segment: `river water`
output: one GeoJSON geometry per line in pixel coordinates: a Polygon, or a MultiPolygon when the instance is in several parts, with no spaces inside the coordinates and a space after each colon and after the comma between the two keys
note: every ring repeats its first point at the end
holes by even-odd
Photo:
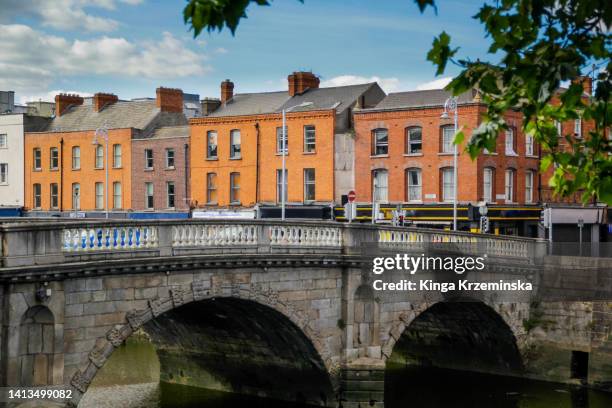
{"type": "MultiPolygon", "coordinates": [[[[417,367],[389,366],[386,375],[385,408],[597,408],[612,408],[612,394],[559,384],[451,370],[417,367]]],[[[119,348],[98,375],[81,402],[79,408],[303,408],[307,406],[252,397],[248,397],[159,382],[159,364],[153,346],[145,340],[130,339],[127,344],[119,348]]]]}

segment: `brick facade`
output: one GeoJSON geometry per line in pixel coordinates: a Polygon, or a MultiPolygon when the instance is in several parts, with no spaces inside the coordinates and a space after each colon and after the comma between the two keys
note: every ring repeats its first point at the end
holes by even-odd
{"type": "MultiPolygon", "coordinates": [[[[186,190],[188,186],[186,166],[186,157],[189,153],[189,138],[185,136],[180,136],[181,132],[180,127],[176,131],[177,136],[160,138],[134,139],[132,143],[133,160],[132,165],[132,177],[133,181],[131,193],[132,209],[138,211],[152,209],[145,207],[145,183],[153,183],[154,195],[154,210],[189,210],[189,196],[186,190]],[[168,183],[174,183],[174,207],[168,207],[168,183]],[[154,164],[151,169],[146,166],[145,149],[150,149],[153,153],[154,164]],[[170,148],[174,153],[174,166],[167,167],[167,153],[170,148]]],[[[165,128],[171,131],[175,128],[165,128]]]]}

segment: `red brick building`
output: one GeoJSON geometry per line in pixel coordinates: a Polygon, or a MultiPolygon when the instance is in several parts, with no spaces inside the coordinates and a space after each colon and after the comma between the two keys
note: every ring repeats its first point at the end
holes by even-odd
{"type": "Polygon", "coordinates": [[[132,139],[132,207],[133,211],[189,211],[189,170],[188,166],[189,148],[189,128],[186,124],[181,126],[169,126],[156,129],[150,137],[132,139]]]}
{"type": "MultiPolygon", "coordinates": [[[[453,202],[453,143],[454,136],[453,113],[443,120],[444,102],[451,94],[442,90],[391,93],[374,108],[355,110],[355,173],[360,176],[356,178],[355,189],[358,202],[409,203],[411,208],[427,207],[432,210],[436,205],[441,209],[453,202]]],[[[532,140],[521,132],[521,114],[509,111],[506,120],[512,128],[498,138],[496,150],[483,154],[473,161],[464,150],[473,130],[479,126],[485,108],[475,91],[458,96],[458,126],[466,133],[465,141],[458,148],[458,201],[462,207],[485,201],[490,206],[516,207],[538,203],[538,151],[532,140]]],[[[464,212],[461,221],[468,221],[464,212]]],[[[448,225],[448,219],[439,224],[448,225]]]]}

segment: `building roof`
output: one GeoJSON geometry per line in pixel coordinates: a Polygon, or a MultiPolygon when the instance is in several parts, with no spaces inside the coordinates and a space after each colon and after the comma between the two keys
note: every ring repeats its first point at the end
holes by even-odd
{"type": "Polygon", "coordinates": [[[353,103],[365,92],[377,83],[369,83],[356,85],[309,89],[301,94],[291,97],[287,91],[237,94],[218,109],[209,115],[209,117],[217,117],[250,115],[272,113],[279,113],[284,109],[295,108],[291,111],[306,111],[330,109],[335,109],[337,113],[341,113],[353,103]],[[306,103],[310,105],[295,107],[306,103]]]}
{"type": "Polygon", "coordinates": [[[170,138],[189,137],[189,126],[183,125],[179,126],[167,126],[156,128],[151,137],[151,138],[156,139],[165,139],[170,138]]]}
{"type": "MultiPolygon", "coordinates": [[[[409,91],[407,92],[389,93],[376,107],[368,110],[389,110],[405,108],[417,108],[426,107],[443,106],[447,98],[452,95],[449,91],[439,89],[437,90],[409,91]]],[[[469,91],[458,96],[458,104],[475,103],[473,91],[469,91]]]]}
{"type": "Polygon", "coordinates": [[[186,118],[180,113],[161,112],[154,99],[144,101],[120,101],[106,106],[99,112],[95,112],[92,105],[71,106],[60,116],[53,119],[45,130],[49,132],[57,132],[91,130],[105,126],[110,129],[132,128],[142,130],[148,129],[152,125],[183,125],[187,123],[186,118]]]}

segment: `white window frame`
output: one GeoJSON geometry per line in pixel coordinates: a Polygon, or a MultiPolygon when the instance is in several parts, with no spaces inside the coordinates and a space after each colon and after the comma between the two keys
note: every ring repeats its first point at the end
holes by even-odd
{"type": "Polygon", "coordinates": [[[101,182],[95,182],[95,209],[100,210],[104,209],[104,184],[101,182]]]}
{"type": "Polygon", "coordinates": [[[384,156],[389,154],[389,134],[387,128],[380,128],[372,130],[372,156],[384,156]],[[385,140],[381,140],[384,138],[385,140]],[[379,149],[381,150],[379,153],[379,149]]]}
{"type": "Polygon", "coordinates": [[[485,167],[483,170],[483,201],[490,203],[494,202],[494,184],[495,170],[490,167],[485,167]]]}
{"type": "Polygon", "coordinates": [[[117,181],[113,182],[113,209],[122,209],[122,183],[117,181]]]}
{"type": "Polygon", "coordinates": [[[121,168],[122,166],[122,145],[120,144],[113,144],[113,168],[121,168]]]}
{"type": "Polygon", "coordinates": [[[316,201],[316,168],[305,168],[303,171],[304,192],[304,196],[303,198],[305,203],[313,202],[316,201]],[[312,194],[310,197],[310,192],[312,194]]]}
{"type": "Polygon", "coordinates": [[[230,158],[235,159],[240,159],[241,157],[241,133],[239,129],[234,129],[230,131],[230,158]],[[237,142],[236,144],[236,140],[237,138],[237,142]]]}
{"type": "Polygon", "coordinates": [[[104,146],[100,144],[97,144],[95,150],[95,169],[103,169],[104,167],[104,146]]]}
{"type": "Polygon", "coordinates": [[[439,152],[449,154],[454,152],[454,145],[453,143],[455,135],[455,131],[453,126],[447,125],[442,127],[441,148],[439,152]]]}
{"type": "Polygon", "coordinates": [[[406,171],[406,188],[407,198],[406,196],[408,202],[422,202],[422,170],[419,168],[408,168],[406,171]],[[416,174],[417,179],[417,183],[415,184],[412,183],[412,174],[416,174]]]}
{"type": "MultiPolygon", "coordinates": [[[[282,201],[281,197],[282,187],[282,169],[277,169],[276,172],[276,183],[277,189],[276,193],[277,202],[281,202],[282,201]]],[[[284,191],[285,195],[285,202],[287,202],[288,194],[288,169],[285,169],[285,187],[284,191]]]]}
{"type": "Polygon", "coordinates": [[[0,149],[4,149],[8,148],[8,134],[4,133],[0,133],[0,149]]]}
{"type": "Polygon", "coordinates": [[[218,190],[217,185],[217,173],[213,172],[208,172],[206,178],[206,192],[207,204],[217,204],[218,200],[217,194],[218,190]],[[212,199],[214,194],[214,200],[212,199]]]}
{"type": "Polygon", "coordinates": [[[525,152],[526,156],[534,156],[534,151],[535,153],[534,146],[534,139],[532,135],[525,135],[525,152]]]}
{"type": "Polygon", "coordinates": [[[443,202],[453,202],[455,197],[454,174],[454,168],[450,167],[445,168],[441,169],[442,174],[441,176],[442,192],[441,197],[443,202]]]}
{"type": "Polygon", "coordinates": [[[533,170],[527,170],[525,174],[525,203],[533,203],[534,180],[535,179],[533,170]]]}
{"type": "Polygon", "coordinates": [[[34,148],[33,151],[33,166],[34,170],[38,171],[42,169],[42,152],[40,148],[34,148]]]}
{"type": "Polygon", "coordinates": [[[172,209],[176,208],[176,186],[174,182],[170,181],[169,181],[167,182],[166,183],[166,200],[167,208],[172,209]],[[170,191],[172,188],[172,192],[170,191]]]}
{"type": "Polygon", "coordinates": [[[36,209],[40,209],[42,205],[42,186],[40,183],[37,183],[33,184],[33,208],[36,209]]]}
{"type": "Polygon", "coordinates": [[[176,161],[175,150],[172,148],[167,148],[165,149],[166,163],[166,168],[170,169],[174,169],[175,167],[176,161]]]}
{"type": "Polygon", "coordinates": [[[230,204],[240,204],[240,184],[241,174],[238,172],[231,172],[230,175],[230,204]]]}
{"type": "Polygon", "coordinates": [[[153,170],[154,168],[154,153],[152,148],[147,148],[144,150],[145,162],[145,170],[153,170]]]}
{"type": "Polygon", "coordinates": [[[515,133],[514,128],[510,128],[505,131],[505,155],[514,156],[518,155],[517,154],[514,147],[515,139],[515,133]]]}
{"type": "Polygon", "coordinates": [[[579,118],[574,120],[574,134],[576,138],[582,138],[582,122],[581,118],[579,118]]]}
{"type": "Polygon", "coordinates": [[[515,184],[515,177],[516,171],[513,169],[506,169],[505,174],[505,188],[504,192],[505,198],[506,203],[513,203],[514,201],[515,187],[514,182],[515,184]]]}
{"type": "Polygon", "coordinates": [[[422,129],[420,126],[411,126],[406,129],[406,135],[405,133],[406,141],[406,154],[411,155],[415,155],[422,154],[423,150],[423,146],[422,129]],[[418,131],[418,141],[416,138],[417,134],[414,134],[416,140],[413,140],[413,132],[415,132],[418,131]],[[414,151],[412,146],[419,145],[420,147],[414,151]]]}
{"type": "MultiPolygon", "coordinates": [[[[283,154],[283,141],[282,126],[276,128],[276,153],[279,154],[283,154]]],[[[288,126],[285,126],[285,154],[288,154],[288,148],[289,150],[288,141],[289,134],[288,130],[288,126]]]]}
{"type": "Polygon", "coordinates": [[[80,146],[73,146],[71,150],[72,154],[72,169],[75,170],[79,170],[81,167],[81,155],[80,146]]]}
{"type": "Polygon", "coordinates": [[[8,179],[8,163],[0,163],[0,185],[7,185],[9,184],[8,179]]]}
{"type": "Polygon", "coordinates": [[[218,159],[218,133],[213,130],[209,130],[206,134],[206,159],[218,159]]]}
{"type": "Polygon", "coordinates": [[[72,209],[75,210],[80,210],[81,206],[81,196],[82,196],[81,192],[80,183],[72,183],[71,191],[72,203],[72,209]]]}
{"type": "Polygon", "coordinates": [[[154,210],[155,206],[154,191],[154,183],[152,182],[145,182],[145,201],[144,206],[146,210],[154,210]]]}
{"type": "Polygon", "coordinates": [[[59,188],[58,183],[51,183],[50,186],[50,209],[55,209],[59,208],[59,188]],[[54,192],[54,187],[55,189],[55,195],[54,192]],[[55,200],[55,205],[54,203],[55,200]]]}
{"type": "Polygon", "coordinates": [[[304,145],[304,153],[316,153],[316,129],[315,125],[304,125],[303,129],[304,145]]]}
{"type": "Polygon", "coordinates": [[[372,183],[373,201],[383,203],[388,202],[388,169],[374,169],[372,176],[372,183]]]}

